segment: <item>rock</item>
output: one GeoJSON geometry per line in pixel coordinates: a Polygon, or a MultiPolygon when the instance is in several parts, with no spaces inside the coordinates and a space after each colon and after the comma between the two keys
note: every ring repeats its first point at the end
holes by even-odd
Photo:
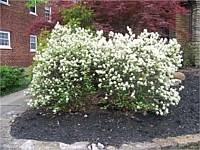
{"type": "Polygon", "coordinates": [[[160,148],[160,146],[155,143],[148,142],[140,143],[142,142],[137,142],[135,143],[131,143],[132,146],[134,150],[159,150],[160,148]]]}
{"type": "Polygon", "coordinates": [[[88,146],[89,142],[77,142],[75,143],[70,145],[66,144],[59,145],[61,146],[59,147],[63,149],[61,150],[86,150],[87,148],[87,144],[88,146]]]}
{"type": "Polygon", "coordinates": [[[195,134],[197,135],[188,135],[184,136],[170,137],[167,138],[167,139],[175,142],[179,145],[177,145],[179,149],[187,149],[188,147],[197,146],[197,147],[200,145],[198,145],[200,142],[200,134],[195,134]]]}
{"type": "Polygon", "coordinates": [[[59,144],[58,142],[49,142],[39,141],[33,140],[33,146],[34,146],[33,150],[52,150],[56,149],[60,150],[59,147],[60,149],[59,144]]]}
{"type": "Polygon", "coordinates": [[[96,144],[92,143],[93,144],[88,145],[87,149],[90,150],[99,150],[99,149],[96,144]]]}
{"type": "Polygon", "coordinates": [[[120,150],[133,150],[133,146],[129,144],[123,144],[120,148],[120,150]]]}
{"type": "Polygon", "coordinates": [[[186,78],[184,74],[180,72],[175,72],[173,75],[173,77],[174,79],[185,80],[186,78]]]}
{"type": "Polygon", "coordinates": [[[100,149],[104,149],[106,147],[104,145],[98,142],[97,145],[98,148],[100,149]]]}
{"type": "Polygon", "coordinates": [[[167,149],[165,150],[170,149],[168,150],[175,149],[199,149],[200,138],[200,134],[196,134],[192,135],[188,135],[173,137],[169,137],[165,139],[159,139],[157,138],[153,139],[154,143],[155,143],[161,147],[161,149],[167,149]]]}
{"type": "Polygon", "coordinates": [[[173,86],[179,86],[181,84],[181,80],[177,79],[171,79],[172,83],[173,81],[173,86]]]}
{"type": "Polygon", "coordinates": [[[177,147],[177,142],[167,139],[161,139],[155,138],[157,139],[153,139],[154,143],[158,144],[161,148],[162,149],[170,149],[168,150],[172,149],[176,149],[177,147]]]}
{"type": "Polygon", "coordinates": [[[96,144],[92,144],[92,150],[99,150],[96,144]]]}
{"type": "Polygon", "coordinates": [[[109,146],[108,145],[107,150],[118,150],[113,146],[109,146]]]}
{"type": "Polygon", "coordinates": [[[70,145],[68,144],[63,143],[59,143],[59,146],[61,150],[65,150],[70,148],[70,145]]]}
{"type": "Polygon", "coordinates": [[[20,146],[20,149],[23,150],[33,150],[34,146],[33,148],[33,141],[32,140],[28,140],[20,146]]]}
{"type": "Polygon", "coordinates": [[[88,145],[87,148],[87,150],[92,150],[92,145],[88,145]]]}

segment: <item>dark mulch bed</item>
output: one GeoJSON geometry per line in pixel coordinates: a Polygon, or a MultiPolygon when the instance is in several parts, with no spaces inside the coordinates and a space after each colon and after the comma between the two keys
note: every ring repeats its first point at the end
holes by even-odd
{"type": "Polygon", "coordinates": [[[181,93],[182,98],[178,106],[172,107],[170,110],[171,113],[167,116],[161,117],[150,113],[146,116],[139,113],[135,113],[116,111],[95,111],[88,113],[72,113],[74,114],[65,113],[58,116],[55,116],[50,113],[45,115],[43,113],[42,115],[43,109],[36,110],[32,109],[28,110],[19,117],[14,120],[16,121],[12,124],[11,131],[11,135],[16,138],[31,139],[46,141],[56,141],[63,142],[69,144],[76,142],[83,141],[96,142],[100,142],[106,145],[120,146],[122,144],[130,141],[135,142],[150,141],[154,138],[165,138],[169,136],[177,136],[182,135],[199,133],[199,70],[193,69],[188,71],[182,70],[185,74],[187,79],[182,84],[186,87],[181,93]]]}

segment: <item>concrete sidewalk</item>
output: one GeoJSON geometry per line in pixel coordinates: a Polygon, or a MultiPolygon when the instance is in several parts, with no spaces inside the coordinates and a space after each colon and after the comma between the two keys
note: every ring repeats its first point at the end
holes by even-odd
{"type": "Polygon", "coordinates": [[[20,91],[0,98],[1,108],[1,112],[0,116],[3,117],[9,112],[13,111],[17,113],[18,112],[20,113],[25,111],[28,107],[26,104],[29,98],[29,96],[25,96],[24,94],[24,90],[22,91],[20,91]]]}
{"type": "Polygon", "coordinates": [[[13,149],[17,149],[18,143],[15,144],[17,145],[13,145],[14,138],[10,135],[10,126],[15,118],[16,117],[25,111],[28,107],[26,104],[29,97],[24,95],[24,91],[20,91],[13,94],[6,96],[0,98],[0,107],[1,111],[0,116],[0,130],[1,146],[1,150],[13,149]]]}
{"type": "MultiPolygon", "coordinates": [[[[0,117],[0,150],[104,150],[102,149],[109,150],[118,150],[118,149],[112,146],[105,147],[104,145],[100,143],[78,142],[70,145],[68,144],[57,142],[48,142],[32,140],[20,139],[16,139],[10,135],[10,129],[11,125],[15,118],[25,111],[28,107],[26,103],[28,102],[29,96],[25,96],[24,91],[20,91],[13,94],[0,98],[0,108],[1,112],[0,117]]],[[[138,143],[133,143],[123,144],[120,148],[120,150],[135,150],[170,149],[194,149],[199,150],[200,148],[199,146],[200,142],[200,134],[195,134],[197,135],[190,135],[175,137],[170,137],[166,139],[154,139],[152,143],[148,142],[141,143],[137,142],[138,143]]]]}

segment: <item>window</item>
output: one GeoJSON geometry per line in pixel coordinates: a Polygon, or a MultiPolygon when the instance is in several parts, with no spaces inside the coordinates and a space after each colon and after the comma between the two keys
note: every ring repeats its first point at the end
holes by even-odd
{"type": "Polygon", "coordinates": [[[51,7],[47,7],[46,5],[45,10],[45,18],[47,21],[51,21],[51,7]]]}
{"type": "Polygon", "coordinates": [[[0,3],[4,4],[9,5],[9,0],[0,0],[0,3]]]}
{"type": "Polygon", "coordinates": [[[33,35],[30,35],[30,50],[31,52],[35,52],[37,49],[37,36],[33,35]]]}
{"type": "Polygon", "coordinates": [[[36,0],[35,1],[35,2],[34,6],[29,8],[29,13],[35,15],[37,14],[36,4],[36,0]]]}
{"type": "Polygon", "coordinates": [[[5,49],[11,49],[10,44],[10,32],[5,31],[1,31],[0,29],[0,48],[5,49]]]}
{"type": "Polygon", "coordinates": [[[30,14],[32,14],[36,15],[36,6],[32,7],[29,8],[30,14]]]}

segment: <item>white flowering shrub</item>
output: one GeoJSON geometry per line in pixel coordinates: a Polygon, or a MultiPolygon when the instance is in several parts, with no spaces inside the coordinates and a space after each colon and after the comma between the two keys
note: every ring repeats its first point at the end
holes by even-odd
{"type": "MultiPolygon", "coordinates": [[[[181,65],[182,60],[181,55],[180,46],[175,39],[168,41],[159,37],[158,33],[150,33],[146,30],[137,37],[133,34],[130,28],[128,28],[128,33],[124,35],[117,33],[110,32],[108,40],[103,35],[103,31],[97,31],[96,34],[92,34],[87,30],[80,28],[73,30],[68,27],[57,24],[51,34],[51,38],[47,40],[47,47],[41,52],[36,54],[34,60],[38,62],[36,66],[33,69],[33,77],[29,92],[37,99],[29,101],[29,105],[34,107],[47,106],[51,108],[55,112],[66,109],[75,105],[84,104],[84,97],[92,93],[97,93],[102,95],[108,106],[131,110],[149,110],[161,115],[167,114],[169,112],[168,107],[171,105],[177,105],[180,99],[179,92],[180,87],[173,86],[174,84],[173,74],[181,65]]],[[[100,97],[99,101],[103,100],[100,97]]]]}

